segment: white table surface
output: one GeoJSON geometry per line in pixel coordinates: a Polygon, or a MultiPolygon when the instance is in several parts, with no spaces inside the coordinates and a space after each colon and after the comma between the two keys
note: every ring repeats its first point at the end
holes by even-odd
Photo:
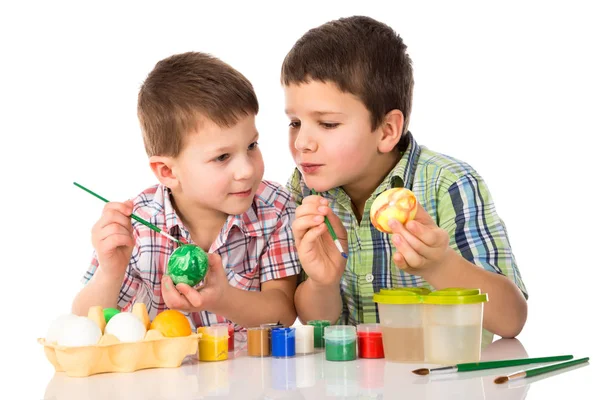
{"type": "MultiPolygon", "coordinates": [[[[546,398],[550,392],[553,398],[567,398],[575,393],[574,388],[588,393],[587,388],[594,387],[590,364],[585,364],[545,375],[501,385],[492,383],[495,377],[519,370],[519,367],[455,374],[420,377],[409,372],[424,364],[406,364],[364,359],[348,362],[334,362],[326,361],[322,350],[312,355],[284,359],[247,357],[243,341],[238,341],[236,353],[230,353],[230,359],[222,362],[200,362],[189,356],[181,367],[172,369],[151,369],[128,373],[100,374],[85,378],[72,378],[57,372],[47,384],[43,398],[55,400],[82,399],[173,399],[181,400],[209,398],[250,399],[318,399],[332,397],[364,399],[505,399],[546,398]]],[[[482,360],[535,357],[543,355],[529,355],[520,340],[501,339],[494,342],[483,351],[482,360]]]]}

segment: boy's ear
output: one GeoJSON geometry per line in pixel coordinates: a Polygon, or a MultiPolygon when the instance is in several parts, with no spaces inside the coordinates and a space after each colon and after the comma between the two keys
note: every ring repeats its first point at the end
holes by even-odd
{"type": "Polygon", "coordinates": [[[381,132],[380,141],[378,146],[378,150],[383,153],[387,153],[393,150],[401,139],[404,123],[404,117],[402,111],[395,109],[386,114],[380,128],[381,132]]]}
{"type": "Polygon", "coordinates": [[[173,190],[178,184],[178,180],[176,176],[173,171],[174,161],[173,157],[163,156],[151,156],[149,160],[150,167],[160,183],[173,190]]]}

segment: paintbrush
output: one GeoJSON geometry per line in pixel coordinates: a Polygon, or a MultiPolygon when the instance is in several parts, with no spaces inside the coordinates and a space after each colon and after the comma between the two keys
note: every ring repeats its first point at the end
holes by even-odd
{"type": "MultiPolygon", "coordinates": [[[[348,257],[346,253],[345,253],[341,244],[327,216],[324,216],[324,221],[336,247],[344,258],[347,259],[348,257]]],[[[316,195],[317,195],[317,192],[313,189],[311,189],[311,194],[316,195]]]]}
{"type": "Polygon", "coordinates": [[[589,357],[579,359],[551,365],[532,369],[519,371],[509,375],[496,378],[494,381],[497,384],[502,384],[511,381],[522,379],[539,375],[553,371],[584,363],[589,361],[589,357]]]}
{"type": "Polygon", "coordinates": [[[538,363],[570,360],[574,357],[571,355],[563,355],[561,356],[557,356],[537,358],[503,360],[482,362],[470,363],[464,363],[455,365],[430,369],[428,368],[422,368],[412,371],[414,373],[418,375],[426,375],[440,373],[446,373],[463,372],[499,368],[538,363]]]}
{"type": "MultiPolygon", "coordinates": [[[[186,244],[170,235],[151,223],[145,220],[134,214],[131,214],[130,217],[135,220],[141,223],[154,231],[175,242],[181,245],[186,244]]],[[[110,201],[103,197],[81,185],[73,181],[73,184],[83,190],[101,200],[107,203],[110,201]]]]}

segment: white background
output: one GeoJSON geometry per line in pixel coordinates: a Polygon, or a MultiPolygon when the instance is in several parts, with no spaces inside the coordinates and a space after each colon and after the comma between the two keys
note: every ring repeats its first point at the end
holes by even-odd
{"type": "MultiPolygon", "coordinates": [[[[18,398],[41,398],[53,372],[35,338],[44,336],[50,320],[68,310],[91,256],[90,231],[104,204],[71,185],[76,180],[110,199],[125,200],[156,182],[146,160],[136,114],[137,90],[156,62],[172,54],[193,50],[213,53],[246,75],[254,85],[261,106],[257,122],[266,167],[265,178],[284,183],[294,167],[287,149],[287,127],[279,78],[281,62],[295,41],[307,30],[329,20],[357,14],[369,15],[390,25],[404,38],[415,69],[415,94],[410,128],[419,143],[468,162],[485,178],[507,227],[522,275],[530,293],[528,322],[520,338],[531,357],[567,353],[579,356],[600,356],[592,324],[598,326],[598,271],[599,263],[597,147],[600,130],[599,12],[592,2],[498,2],[494,4],[443,2],[279,2],[267,7],[249,2],[219,6],[177,2],[72,2],[5,2],[0,8],[0,137],[2,184],[0,195],[2,222],[1,259],[3,312],[0,318],[1,368],[14,377],[10,383],[21,381],[18,398]]],[[[527,398],[547,398],[552,395],[550,380],[560,380],[568,386],[569,374],[587,374],[592,381],[591,366],[533,384],[527,398]]]]}

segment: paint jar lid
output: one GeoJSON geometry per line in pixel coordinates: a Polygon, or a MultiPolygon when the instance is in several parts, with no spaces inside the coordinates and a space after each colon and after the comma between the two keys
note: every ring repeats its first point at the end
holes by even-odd
{"type": "Polygon", "coordinates": [[[341,341],[347,341],[356,340],[356,327],[347,325],[338,325],[334,326],[329,326],[324,328],[324,337],[326,340],[341,341]]]}
{"type": "Polygon", "coordinates": [[[373,296],[374,302],[382,304],[393,304],[397,305],[408,304],[419,304],[423,302],[423,296],[420,294],[412,290],[407,290],[398,288],[392,291],[384,292],[381,291],[373,296]]]}
{"type": "Polygon", "coordinates": [[[200,327],[197,329],[198,333],[202,333],[200,340],[221,340],[229,337],[228,327],[227,324],[215,324],[213,325],[204,327],[200,327]]]}
{"type": "Polygon", "coordinates": [[[380,324],[374,323],[372,324],[361,324],[357,325],[357,331],[358,335],[365,334],[376,333],[380,333],[382,332],[380,324]]]}
{"type": "Polygon", "coordinates": [[[307,324],[310,325],[319,327],[323,327],[330,326],[331,324],[329,320],[310,320],[312,321],[308,321],[307,324]]]}
{"type": "Polygon", "coordinates": [[[277,323],[267,323],[259,325],[261,326],[259,327],[263,328],[272,329],[279,328],[283,328],[284,326],[283,324],[277,323]]]}
{"type": "Polygon", "coordinates": [[[278,338],[284,338],[295,337],[295,328],[287,327],[288,328],[284,327],[280,328],[273,328],[271,331],[272,339],[275,340],[278,338]]]}
{"type": "Polygon", "coordinates": [[[430,289],[423,287],[397,287],[395,288],[388,288],[382,289],[378,292],[381,294],[388,295],[394,295],[398,292],[401,296],[403,292],[408,291],[413,292],[419,295],[427,295],[432,292],[431,291],[430,289]]]}
{"type": "Polygon", "coordinates": [[[450,288],[435,291],[424,297],[424,304],[445,305],[473,304],[488,302],[488,295],[485,293],[481,293],[480,289],[450,288]]]}
{"type": "Polygon", "coordinates": [[[269,328],[260,326],[258,327],[249,327],[248,326],[247,331],[268,331],[269,328]]]}
{"type": "Polygon", "coordinates": [[[298,325],[295,327],[297,331],[310,332],[314,332],[314,329],[315,327],[311,325],[298,325]]]}

